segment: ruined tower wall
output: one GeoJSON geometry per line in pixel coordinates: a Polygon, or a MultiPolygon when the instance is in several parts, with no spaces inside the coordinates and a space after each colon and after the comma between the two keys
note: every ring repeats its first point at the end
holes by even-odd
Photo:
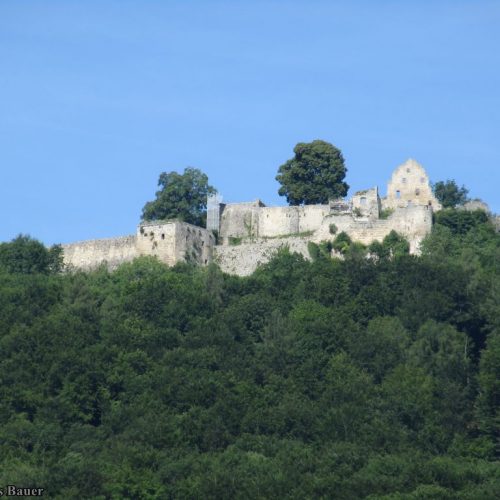
{"type": "Polygon", "coordinates": [[[179,221],[170,221],[168,222],[153,222],[140,224],[137,231],[137,251],[138,255],[148,255],[155,256],[162,262],[168,265],[174,265],[178,262],[193,262],[204,265],[212,261],[212,248],[215,243],[215,238],[211,232],[203,228],[179,221]]]}

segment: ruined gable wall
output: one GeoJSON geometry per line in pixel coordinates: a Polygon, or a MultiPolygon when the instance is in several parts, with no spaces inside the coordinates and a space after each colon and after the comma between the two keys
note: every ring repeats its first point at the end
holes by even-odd
{"type": "Polygon", "coordinates": [[[69,244],[62,245],[64,260],[64,264],[71,268],[89,270],[97,268],[101,264],[106,263],[109,269],[114,269],[123,263],[131,261],[138,256],[136,245],[136,237],[133,235],[123,237],[85,241],[69,244]]]}
{"type": "Polygon", "coordinates": [[[441,206],[433,194],[428,176],[425,170],[419,163],[414,160],[410,159],[396,169],[393,173],[391,179],[388,184],[387,194],[386,198],[382,200],[383,208],[389,208],[404,207],[410,205],[431,205],[435,210],[439,210],[441,206]]]}

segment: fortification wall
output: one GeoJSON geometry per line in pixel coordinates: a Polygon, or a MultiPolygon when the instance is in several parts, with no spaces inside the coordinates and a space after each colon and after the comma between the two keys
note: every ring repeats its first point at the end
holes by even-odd
{"type": "Polygon", "coordinates": [[[62,245],[64,253],[64,262],[67,266],[80,269],[89,270],[93,269],[104,263],[111,269],[114,269],[123,263],[131,261],[138,256],[136,245],[136,237],[133,235],[123,237],[85,241],[62,245]]]}
{"type": "Polygon", "coordinates": [[[266,207],[254,204],[239,204],[235,205],[227,205],[224,209],[221,220],[220,235],[223,241],[227,243],[229,238],[239,238],[250,239],[282,236],[314,231],[320,227],[324,217],[331,211],[328,205],[289,206],[281,207],[266,207]]]}
{"type": "Polygon", "coordinates": [[[282,235],[295,234],[300,232],[299,215],[298,207],[265,207],[260,209],[259,216],[258,232],[258,237],[274,237],[282,235]]]}
{"type": "Polygon", "coordinates": [[[299,233],[314,231],[320,228],[322,224],[325,217],[330,213],[330,209],[329,205],[308,205],[306,206],[297,207],[299,212],[299,233]]]}
{"type": "Polygon", "coordinates": [[[175,255],[176,261],[184,261],[196,263],[200,265],[206,265],[212,262],[213,252],[213,248],[215,245],[215,238],[212,232],[194,225],[183,223],[176,223],[176,240],[175,255]]]}
{"type": "Polygon", "coordinates": [[[149,255],[157,257],[161,261],[168,265],[173,265],[177,262],[176,247],[176,222],[168,223],[142,223],[138,226],[136,239],[137,243],[137,255],[149,255]]]}
{"type": "MultiPolygon", "coordinates": [[[[410,252],[418,254],[421,241],[430,232],[432,225],[432,208],[425,206],[415,206],[404,208],[397,208],[392,215],[385,219],[373,219],[368,216],[364,217],[355,217],[351,214],[329,215],[322,217],[320,225],[312,235],[300,237],[296,236],[284,237],[282,232],[278,233],[288,226],[282,220],[287,211],[278,210],[262,209],[264,214],[270,213],[268,233],[270,236],[261,238],[256,241],[244,243],[235,246],[227,245],[221,245],[214,247],[214,260],[224,272],[244,276],[251,274],[258,266],[269,261],[277,251],[285,246],[289,247],[290,251],[299,253],[309,260],[308,242],[332,241],[338,233],[344,231],[355,241],[368,245],[376,240],[382,241],[393,229],[407,238],[410,244],[410,252]],[[331,234],[331,224],[335,225],[336,234],[331,234]],[[270,231],[274,231],[279,234],[274,238],[270,231]]],[[[319,208],[308,213],[312,222],[310,228],[318,223],[313,217],[319,217],[319,208]]]]}
{"type": "Polygon", "coordinates": [[[178,262],[188,261],[204,265],[212,261],[212,248],[215,243],[215,238],[211,232],[203,228],[179,221],[170,221],[159,223],[141,223],[138,228],[137,233],[137,251],[138,255],[148,255],[155,256],[161,261],[169,265],[174,265],[178,262]]]}
{"type": "Polygon", "coordinates": [[[289,247],[290,251],[298,253],[309,259],[309,253],[307,247],[310,238],[292,237],[287,238],[265,239],[252,243],[245,243],[235,246],[218,246],[214,248],[214,262],[220,266],[221,270],[227,273],[242,276],[246,276],[252,274],[258,266],[267,262],[273,257],[280,248],[289,247]]]}
{"type": "Polygon", "coordinates": [[[227,242],[228,238],[249,238],[258,236],[259,216],[259,211],[262,207],[256,202],[251,203],[231,204],[224,206],[220,219],[220,228],[219,235],[223,241],[227,242]]]}

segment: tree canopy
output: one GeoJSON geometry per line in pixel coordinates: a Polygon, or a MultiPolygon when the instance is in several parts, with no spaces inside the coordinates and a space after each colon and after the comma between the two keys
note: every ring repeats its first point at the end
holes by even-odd
{"type": "Polygon", "coordinates": [[[19,235],[10,242],[6,243],[0,243],[0,268],[12,273],[33,274],[38,273],[42,273],[46,274],[59,272],[62,268],[63,264],[62,249],[60,245],[55,245],[50,248],[46,248],[41,242],[26,235],[19,235]]]}
{"type": "Polygon", "coordinates": [[[341,151],[330,143],[320,140],[316,140],[309,143],[298,143],[294,149],[295,156],[279,167],[276,179],[281,185],[278,192],[280,196],[286,196],[287,201],[290,205],[313,204],[324,204],[333,199],[346,196],[349,186],[343,181],[347,171],[341,151]]]}
{"type": "Polygon", "coordinates": [[[310,261],[285,249],[248,277],[226,276],[214,264],[204,268],[181,264],[169,268],[152,257],[141,257],[109,273],[104,267],[91,272],[46,273],[37,251],[21,253],[23,266],[0,266],[0,489],[9,484],[43,487],[47,498],[219,499],[276,498],[496,500],[500,486],[500,236],[487,218],[457,210],[437,219],[432,231],[422,244],[422,256],[409,255],[403,239],[393,232],[376,248],[369,247],[373,258],[359,257],[359,246],[340,232],[310,261]],[[332,245],[339,246],[343,259],[328,258],[332,245]]]}
{"type": "Polygon", "coordinates": [[[153,220],[176,219],[196,225],[200,226],[204,226],[206,221],[206,213],[207,195],[216,193],[215,188],[209,185],[207,175],[198,169],[190,167],[186,167],[182,175],[174,171],[161,173],[159,178],[158,185],[160,188],[156,193],[156,199],[146,203],[143,208],[142,215],[143,220],[149,221],[153,220]]]}
{"type": "Polygon", "coordinates": [[[434,194],[443,207],[444,208],[453,208],[465,204],[468,200],[468,190],[465,186],[459,187],[455,180],[448,180],[444,181],[439,181],[433,184],[433,188],[434,194]]]}

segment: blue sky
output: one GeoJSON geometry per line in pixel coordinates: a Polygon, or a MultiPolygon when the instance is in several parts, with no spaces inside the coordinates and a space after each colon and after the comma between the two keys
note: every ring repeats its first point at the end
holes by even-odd
{"type": "Polygon", "coordinates": [[[410,156],[424,165],[433,181],[454,178],[500,213],[498,190],[500,182],[500,2],[496,1],[196,1],[33,1],[0,0],[0,242],[25,232],[49,244],[134,233],[144,203],[154,198],[159,173],[194,166],[203,170],[228,202],[260,199],[269,204],[284,204],[274,178],[279,166],[292,156],[294,144],[319,138],[333,143],[342,150],[348,168],[347,181],[353,191],[378,184],[383,193],[392,170],[410,156]]]}

